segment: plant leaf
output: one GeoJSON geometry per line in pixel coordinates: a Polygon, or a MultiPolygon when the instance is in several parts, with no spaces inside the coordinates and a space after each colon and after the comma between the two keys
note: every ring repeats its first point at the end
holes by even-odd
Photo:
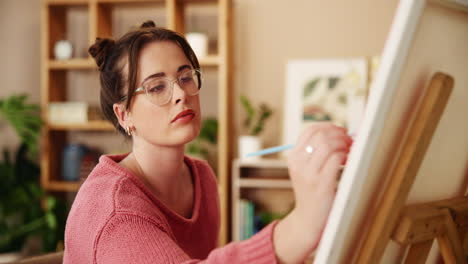
{"type": "Polygon", "coordinates": [[[47,208],[46,209],[47,211],[51,211],[56,207],[57,203],[57,202],[56,198],[52,197],[53,196],[48,196],[46,199],[46,204],[47,208]]]}
{"type": "Polygon", "coordinates": [[[46,212],[45,218],[46,216],[46,221],[49,228],[54,229],[57,227],[57,221],[55,215],[52,213],[48,212],[47,214],[46,212]]]}
{"type": "Polygon", "coordinates": [[[320,80],[320,77],[316,77],[307,83],[306,84],[304,87],[303,93],[303,97],[305,98],[311,95],[315,89],[317,85],[320,80]]]}
{"type": "Polygon", "coordinates": [[[200,133],[199,138],[207,141],[213,144],[217,144],[218,121],[216,119],[212,118],[206,118],[202,123],[202,127],[200,133]]]}
{"type": "Polygon", "coordinates": [[[27,95],[13,95],[11,96],[0,100],[0,113],[13,127],[16,131],[22,142],[28,145],[31,155],[34,156],[37,154],[37,140],[42,122],[39,115],[39,106],[34,104],[26,104],[27,95]]]}
{"type": "Polygon", "coordinates": [[[331,90],[336,87],[336,86],[340,80],[340,77],[329,77],[328,80],[328,89],[331,90]]]}
{"type": "Polygon", "coordinates": [[[247,129],[249,128],[253,119],[255,115],[255,110],[252,106],[250,102],[246,96],[242,95],[240,97],[241,104],[246,112],[247,115],[243,123],[244,127],[247,129]]]}
{"type": "Polygon", "coordinates": [[[272,110],[267,104],[263,103],[262,103],[259,108],[260,116],[257,123],[256,124],[252,130],[252,135],[257,135],[263,130],[265,123],[266,120],[271,116],[272,112],[272,110]]]}

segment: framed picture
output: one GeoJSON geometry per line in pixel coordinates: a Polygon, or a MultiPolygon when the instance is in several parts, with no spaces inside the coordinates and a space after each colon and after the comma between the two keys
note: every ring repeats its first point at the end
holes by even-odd
{"type": "Polygon", "coordinates": [[[329,121],[341,126],[347,127],[350,134],[356,133],[363,115],[368,91],[367,61],[366,58],[352,58],[348,59],[327,59],[305,60],[293,60],[288,62],[287,67],[287,77],[285,95],[284,114],[283,118],[284,122],[283,144],[294,144],[297,140],[303,128],[313,122],[325,121],[329,121]]]}

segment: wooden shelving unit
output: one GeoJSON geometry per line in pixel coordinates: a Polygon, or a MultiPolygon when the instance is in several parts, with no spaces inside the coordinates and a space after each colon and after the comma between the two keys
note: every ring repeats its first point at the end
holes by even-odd
{"type": "Polygon", "coordinates": [[[102,133],[107,133],[114,130],[111,124],[105,121],[91,121],[87,123],[73,124],[49,124],[47,113],[50,102],[63,102],[69,100],[67,92],[67,84],[68,72],[76,71],[83,72],[91,72],[96,71],[95,63],[90,57],[76,58],[68,60],[55,60],[53,54],[53,45],[67,34],[67,13],[70,8],[80,8],[86,10],[87,20],[87,42],[88,46],[92,44],[97,37],[119,37],[112,35],[114,26],[113,13],[114,7],[132,7],[136,5],[152,5],[165,9],[166,27],[184,34],[187,22],[185,9],[191,5],[216,5],[218,35],[217,44],[217,53],[199,59],[201,66],[217,71],[218,87],[218,98],[217,102],[218,110],[218,154],[217,174],[218,178],[221,208],[221,220],[220,245],[224,244],[228,241],[229,227],[229,218],[228,201],[230,186],[230,179],[229,175],[232,156],[231,152],[232,140],[231,131],[233,130],[229,121],[233,119],[232,114],[232,79],[231,75],[232,63],[232,27],[231,0],[43,0],[42,8],[41,63],[41,99],[42,117],[46,124],[42,130],[41,171],[41,182],[44,188],[51,191],[76,192],[81,184],[77,182],[66,182],[61,180],[61,157],[63,149],[68,141],[68,132],[92,131],[102,133]]]}
{"type": "Polygon", "coordinates": [[[48,63],[48,68],[51,70],[90,70],[95,69],[97,68],[95,63],[92,59],[88,58],[80,58],[76,59],[64,60],[57,61],[59,60],[49,60],[48,63]]]}
{"type": "Polygon", "coordinates": [[[72,131],[76,130],[91,131],[114,131],[115,128],[109,122],[105,121],[90,121],[86,123],[63,124],[48,124],[49,130],[56,131],[72,131]]]}
{"type": "Polygon", "coordinates": [[[213,55],[209,55],[205,57],[200,59],[199,62],[202,67],[214,67],[219,66],[221,61],[220,60],[218,56],[213,55]]]}
{"type": "Polygon", "coordinates": [[[290,180],[282,179],[247,179],[239,178],[237,187],[240,188],[291,188],[291,184],[290,180]]]}
{"type": "Polygon", "coordinates": [[[54,181],[50,181],[48,187],[49,190],[54,191],[60,191],[73,192],[79,189],[81,183],[75,182],[54,181]]]}
{"type": "MultiPolygon", "coordinates": [[[[264,204],[269,204],[268,208],[275,212],[284,211],[284,202],[288,202],[283,199],[289,192],[292,196],[292,187],[288,174],[287,161],[280,159],[261,159],[256,161],[246,160],[234,160],[232,168],[232,189],[231,193],[232,197],[231,204],[232,216],[233,222],[231,235],[234,241],[239,241],[240,239],[240,200],[245,199],[253,200],[254,202],[264,204]],[[279,199],[283,205],[276,204],[278,200],[272,199],[276,196],[281,197],[279,199]]],[[[287,197],[286,199],[292,200],[292,197],[287,197]]]]}

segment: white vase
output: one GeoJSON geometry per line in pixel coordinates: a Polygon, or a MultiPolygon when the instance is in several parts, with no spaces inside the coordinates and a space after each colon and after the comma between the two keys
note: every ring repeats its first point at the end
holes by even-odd
{"type": "Polygon", "coordinates": [[[54,54],[56,59],[59,60],[66,60],[71,59],[73,51],[72,43],[66,40],[60,40],[56,42],[54,48],[54,54]]]}
{"type": "Polygon", "coordinates": [[[208,48],[208,39],[207,35],[202,33],[196,32],[186,33],[186,38],[188,42],[192,48],[198,58],[202,58],[207,56],[208,48]]]}
{"type": "Polygon", "coordinates": [[[260,137],[256,136],[241,136],[240,135],[238,144],[239,146],[239,158],[242,160],[248,160],[250,161],[259,160],[261,156],[246,157],[247,154],[261,150],[261,142],[260,137]]]}

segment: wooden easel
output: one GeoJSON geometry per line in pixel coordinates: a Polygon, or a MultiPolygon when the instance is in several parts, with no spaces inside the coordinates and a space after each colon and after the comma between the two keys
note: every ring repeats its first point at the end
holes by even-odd
{"type": "Polygon", "coordinates": [[[444,260],[448,263],[466,263],[466,260],[460,238],[460,232],[465,235],[468,224],[468,199],[464,197],[459,199],[436,202],[420,205],[405,207],[405,203],[425,154],[447,102],[453,88],[453,78],[443,73],[435,73],[431,81],[409,132],[389,181],[368,232],[362,238],[362,245],[357,253],[357,263],[367,264],[372,263],[379,263],[388,242],[392,238],[400,244],[410,246],[405,263],[424,263],[434,239],[438,240],[444,260]]]}
{"type": "Polygon", "coordinates": [[[410,247],[404,263],[425,263],[434,240],[437,239],[445,263],[466,263],[466,250],[463,246],[463,239],[468,231],[468,197],[461,197],[447,200],[423,204],[408,206],[403,210],[401,220],[393,232],[392,239],[401,245],[410,247]]]}

